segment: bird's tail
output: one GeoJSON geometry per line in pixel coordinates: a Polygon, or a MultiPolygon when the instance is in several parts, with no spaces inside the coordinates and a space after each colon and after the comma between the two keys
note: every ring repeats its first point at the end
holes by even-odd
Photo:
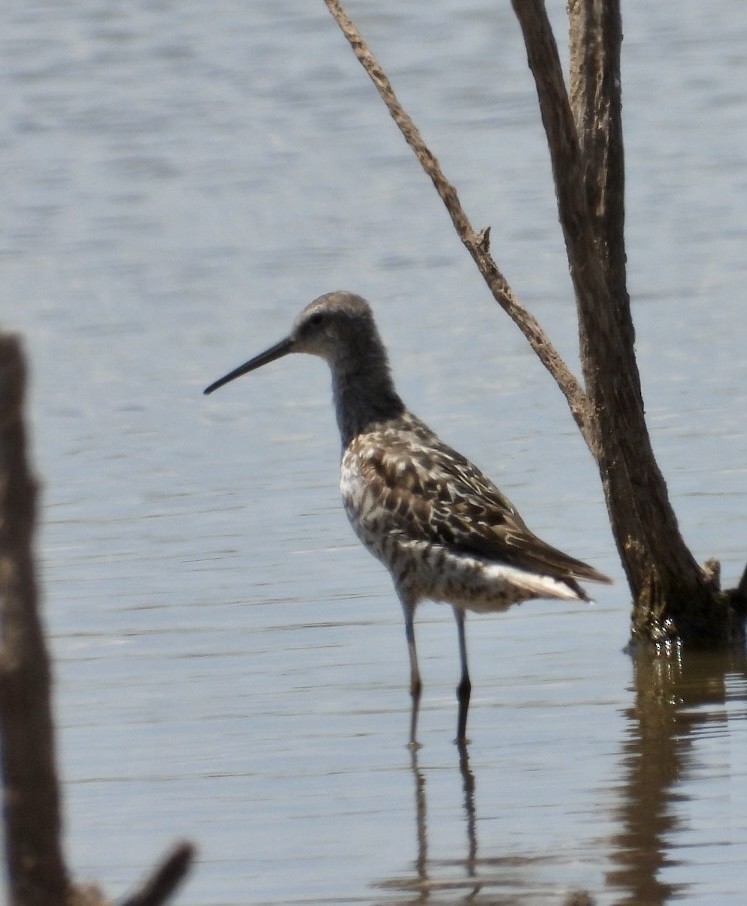
{"type": "Polygon", "coordinates": [[[506,610],[513,604],[534,598],[546,598],[570,600],[583,600],[587,599],[582,589],[577,584],[503,564],[475,561],[477,568],[472,574],[464,572],[460,578],[460,587],[458,596],[451,597],[448,587],[443,594],[433,594],[438,599],[449,601],[474,612],[490,612],[506,610]]]}
{"type": "Polygon", "coordinates": [[[582,588],[574,581],[557,579],[550,576],[529,572],[518,568],[496,564],[491,568],[501,572],[505,577],[515,588],[525,590],[527,598],[534,597],[570,600],[589,600],[582,588]]]}

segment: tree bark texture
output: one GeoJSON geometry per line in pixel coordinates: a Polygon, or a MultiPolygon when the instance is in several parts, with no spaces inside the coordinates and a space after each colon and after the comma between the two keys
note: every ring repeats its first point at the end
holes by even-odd
{"type": "MultiPolygon", "coordinates": [[[[574,245],[567,211],[570,206],[558,191],[559,209],[578,306],[581,355],[586,390],[593,402],[598,430],[595,454],[602,480],[613,532],[634,599],[632,636],[657,642],[670,637],[697,644],[727,643],[739,635],[739,620],[718,587],[717,573],[699,567],[682,538],[664,479],[655,460],[648,432],[634,346],[635,337],[626,282],[624,179],[620,54],[623,34],[619,0],[571,0],[569,6],[571,71],[569,106],[577,139],[581,183],[574,197],[585,200],[590,236],[582,249],[574,245]],[[602,285],[586,278],[585,262],[594,259],[602,285]]],[[[547,131],[553,160],[556,145],[547,131]]],[[[555,172],[556,185],[564,176],[555,172]]]]}

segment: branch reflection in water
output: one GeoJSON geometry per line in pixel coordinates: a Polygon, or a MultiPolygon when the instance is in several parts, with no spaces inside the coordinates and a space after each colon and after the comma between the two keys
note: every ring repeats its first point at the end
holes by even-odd
{"type": "MultiPolygon", "coordinates": [[[[688,882],[666,880],[667,869],[672,868],[678,878],[683,876],[682,865],[690,865],[686,874],[695,877],[705,873],[691,862],[711,844],[721,846],[728,845],[728,815],[723,812],[726,787],[733,791],[733,769],[743,772],[743,765],[731,763],[738,736],[745,737],[747,662],[743,650],[720,652],[687,651],[675,647],[657,652],[645,647],[633,652],[635,702],[626,711],[628,731],[623,747],[623,768],[622,799],[616,813],[622,828],[612,839],[611,861],[616,865],[607,875],[607,886],[621,891],[624,898],[615,900],[622,906],[655,906],[695,894],[688,882]],[[705,806],[711,813],[703,823],[698,821],[698,810],[705,806]],[[727,757],[714,761],[713,756],[721,742],[727,757]]],[[[743,813],[745,803],[734,803],[726,802],[727,813],[743,813]]]]}

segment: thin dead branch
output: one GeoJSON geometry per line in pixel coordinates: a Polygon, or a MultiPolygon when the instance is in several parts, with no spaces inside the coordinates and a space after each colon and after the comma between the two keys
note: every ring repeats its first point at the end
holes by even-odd
{"type": "Polygon", "coordinates": [[[488,230],[475,232],[461,204],[456,188],[445,176],[438,161],[426,144],[416,126],[399,101],[389,80],[356,27],[338,0],[325,0],[325,4],[351,46],[357,58],[372,81],[390,113],[445,205],[460,239],[473,257],[494,298],[520,329],[543,364],[554,378],[568,402],[572,414],[586,442],[591,446],[592,440],[591,405],[581,385],[560,356],[537,320],[519,301],[489,252],[488,230]]]}

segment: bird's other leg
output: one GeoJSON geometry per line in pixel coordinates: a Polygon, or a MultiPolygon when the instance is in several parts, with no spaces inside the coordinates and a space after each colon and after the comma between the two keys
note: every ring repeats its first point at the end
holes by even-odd
{"type": "Polygon", "coordinates": [[[457,736],[456,742],[460,745],[466,743],[466,732],[467,718],[471,692],[471,684],[468,667],[465,632],[465,613],[461,608],[453,607],[454,613],[457,625],[461,670],[461,676],[457,691],[457,698],[459,705],[457,736]]]}
{"type": "Polygon", "coordinates": [[[407,641],[410,666],[410,689],[412,700],[409,746],[417,747],[417,725],[420,699],[422,688],[422,683],[418,664],[414,630],[414,621],[415,603],[402,595],[401,600],[404,613],[406,637],[407,641]]]}

